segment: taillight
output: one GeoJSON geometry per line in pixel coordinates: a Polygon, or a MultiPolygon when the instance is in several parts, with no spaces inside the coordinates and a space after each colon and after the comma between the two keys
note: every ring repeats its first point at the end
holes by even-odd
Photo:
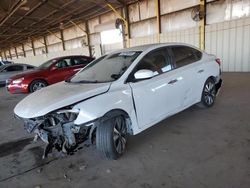
{"type": "Polygon", "coordinates": [[[217,62],[220,67],[221,65],[221,61],[218,57],[215,61],[217,62]]]}

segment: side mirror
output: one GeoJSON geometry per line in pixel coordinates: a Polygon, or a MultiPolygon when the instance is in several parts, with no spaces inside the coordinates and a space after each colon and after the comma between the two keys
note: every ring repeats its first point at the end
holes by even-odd
{"type": "Polygon", "coordinates": [[[152,78],[154,75],[153,71],[145,69],[144,69],[137,71],[134,75],[135,79],[145,79],[152,78]]]}

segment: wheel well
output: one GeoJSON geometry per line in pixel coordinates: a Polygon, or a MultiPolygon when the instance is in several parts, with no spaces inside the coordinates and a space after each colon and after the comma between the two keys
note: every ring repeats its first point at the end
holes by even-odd
{"type": "Polygon", "coordinates": [[[119,116],[117,115],[122,115],[124,116],[126,120],[126,124],[128,129],[128,133],[132,135],[133,134],[132,123],[132,122],[127,112],[121,109],[114,109],[110,111],[105,114],[101,119],[101,121],[104,121],[112,117],[119,116]]]}
{"type": "Polygon", "coordinates": [[[213,76],[211,76],[206,80],[211,79],[215,82],[216,82],[216,78],[213,76]]]}
{"type": "Polygon", "coordinates": [[[48,86],[48,82],[44,79],[34,79],[36,80],[31,80],[33,81],[29,84],[28,89],[29,87],[29,92],[31,92],[30,87],[33,82],[38,81],[42,81],[46,83],[48,86]]]}

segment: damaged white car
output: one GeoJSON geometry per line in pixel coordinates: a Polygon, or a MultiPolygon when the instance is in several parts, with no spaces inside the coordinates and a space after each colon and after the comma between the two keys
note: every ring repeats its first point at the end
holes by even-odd
{"type": "Polygon", "coordinates": [[[110,159],[116,159],[124,153],[126,146],[128,135],[135,135],[152,126],[166,118],[183,110],[195,104],[205,107],[210,107],[214,104],[217,92],[221,85],[221,81],[220,60],[213,56],[199,50],[192,46],[176,43],[169,43],[167,44],[156,44],[130,48],[121,50],[101,57],[91,63],[71,78],[65,81],[42,89],[24,98],[14,109],[15,115],[24,121],[24,126],[29,133],[35,133],[37,138],[40,137],[46,144],[43,157],[45,157],[55,149],[67,153],[74,151],[83,142],[90,141],[96,145],[98,150],[110,159]]]}

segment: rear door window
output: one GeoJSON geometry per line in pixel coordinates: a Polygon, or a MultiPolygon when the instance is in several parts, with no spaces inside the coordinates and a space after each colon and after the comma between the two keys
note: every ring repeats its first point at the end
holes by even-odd
{"type": "Polygon", "coordinates": [[[21,65],[12,65],[14,66],[10,66],[5,69],[6,72],[10,72],[19,71],[23,71],[24,69],[25,68],[21,65]]]}
{"type": "Polygon", "coordinates": [[[202,55],[203,54],[199,51],[193,48],[185,46],[174,46],[173,48],[172,46],[172,51],[176,66],[176,68],[182,67],[198,61],[201,59],[202,55]]]}
{"type": "Polygon", "coordinates": [[[80,65],[85,65],[89,63],[89,60],[87,58],[81,57],[74,57],[76,58],[72,58],[71,65],[71,66],[80,65]]]}
{"type": "Polygon", "coordinates": [[[66,68],[71,66],[71,59],[69,58],[64,58],[66,59],[62,59],[58,60],[58,61],[55,66],[60,69],[62,68],[66,68]]]}

